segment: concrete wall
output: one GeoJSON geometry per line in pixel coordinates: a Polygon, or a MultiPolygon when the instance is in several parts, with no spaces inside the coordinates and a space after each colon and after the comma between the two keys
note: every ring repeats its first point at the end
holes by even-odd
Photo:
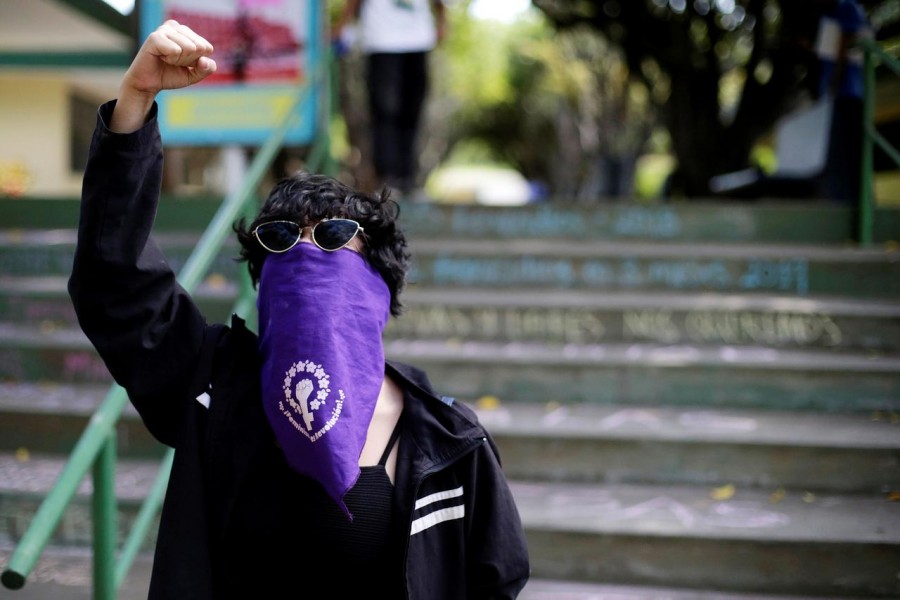
{"type": "Polygon", "coordinates": [[[70,171],[69,142],[70,130],[69,119],[69,85],[64,77],[0,74],[0,131],[2,135],[0,142],[0,168],[21,171],[22,166],[28,179],[26,190],[27,195],[72,195],[80,184],[80,175],[70,171]]]}
{"type": "Polygon", "coordinates": [[[44,72],[33,74],[8,72],[0,74],[0,188],[6,187],[1,179],[14,171],[17,178],[24,174],[26,178],[24,193],[29,196],[77,196],[80,192],[82,173],[71,169],[71,122],[70,97],[78,89],[79,95],[97,103],[112,96],[106,86],[89,85],[84,87],[73,84],[71,74],[44,72]]]}

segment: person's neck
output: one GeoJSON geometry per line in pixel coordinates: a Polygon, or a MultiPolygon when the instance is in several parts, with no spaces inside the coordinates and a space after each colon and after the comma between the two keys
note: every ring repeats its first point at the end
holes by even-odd
{"type": "MultiPolygon", "coordinates": [[[[360,466],[377,464],[401,415],[403,408],[403,393],[399,386],[389,377],[385,376],[367,433],[366,442],[360,456],[360,466]]],[[[389,475],[393,471],[389,468],[389,475]]]]}

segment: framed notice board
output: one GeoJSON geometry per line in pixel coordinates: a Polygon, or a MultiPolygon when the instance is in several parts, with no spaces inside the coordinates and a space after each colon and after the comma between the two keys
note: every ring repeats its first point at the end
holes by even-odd
{"type": "MultiPolygon", "coordinates": [[[[322,16],[320,0],[143,0],[140,17],[142,40],[166,20],[173,19],[190,27],[213,44],[217,72],[200,83],[182,90],[166,90],[159,95],[159,123],[165,143],[173,145],[261,145],[269,136],[273,128],[281,122],[302,87],[311,80],[324,56],[320,49],[322,41],[322,16]]],[[[296,109],[301,117],[284,138],[286,144],[301,145],[310,143],[314,137],[321,95],[315,88],[296,109]]]]}

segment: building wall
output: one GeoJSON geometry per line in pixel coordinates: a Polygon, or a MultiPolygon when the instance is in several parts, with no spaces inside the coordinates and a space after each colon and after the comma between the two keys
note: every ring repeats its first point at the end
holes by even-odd
{"type": "Polygon", "coordinates": [[[31,76],[0,73],[0,169],[14,169],[18,172],[23,172],[27,178],[25,194],[39,196],[78,195],[82,174],[70,169],[70,141],[69,102],[70,86],[64,77],[51,75],[31,76]]]}

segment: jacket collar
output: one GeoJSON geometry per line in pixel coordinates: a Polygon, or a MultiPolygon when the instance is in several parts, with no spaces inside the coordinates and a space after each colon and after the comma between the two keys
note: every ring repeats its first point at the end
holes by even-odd
{"type": "Polygon", "coordinates": [[[404,423],[404,431],[411,435],[419,449],[426,459],[424,467],[429,468],[450,458],[459,447],[469,445],[473,438],[481,439],[484,435],[483,429],[471,413],[458,405],[452,399],[438,397],[425,373],[419,369],[406,364],[393,361],[386,361],[386,374],[392,377],[404,391],[404,411],[407,417],[404,423]]]}
{"type": "Polygon", "coordinates": [[[403,427],[398,449],[397,469],[395,479],[395,495],[397,515],[402,519],[410,519],[421,482],[429,475],[447,467],[482,443],[486,437],[484,431],[467,408],[446,402],[437,396],[424,373],[416,368],[389,360],[386,364],[386,374],[392,377],[404,391],[403,427]]]}

